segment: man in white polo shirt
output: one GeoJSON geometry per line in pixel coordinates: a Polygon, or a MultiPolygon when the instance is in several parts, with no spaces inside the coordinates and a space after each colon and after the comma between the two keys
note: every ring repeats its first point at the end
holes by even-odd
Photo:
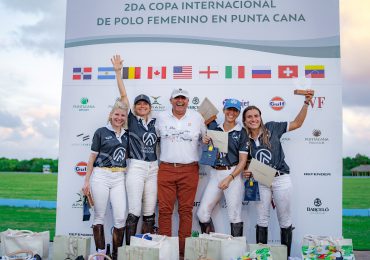
{"type": "Polygon", "coordinates": [[[206,129],[203,118],[198,112],[187,109],[189,101],[189,93],[185,90],[180,88],[173,90],[170,100],[172,106],[172,110],[161,113],[157,119],[156,126],[158,137],[160,137],[160,146],[161,150],[160,155],[160,164],[158,174],[158,188],[159,216],[158,221],[160,234],[170,236],[172,235],[172,217],[175,201],[178,200],[179,225],[179,240],[180,256],[184,255],[185,238],[191,236],[192,224],[192,211],[198,183],[199,175],[199,168],[198,164],[199,158],[199,147],[202,136],[205,135],[206,129]]]}

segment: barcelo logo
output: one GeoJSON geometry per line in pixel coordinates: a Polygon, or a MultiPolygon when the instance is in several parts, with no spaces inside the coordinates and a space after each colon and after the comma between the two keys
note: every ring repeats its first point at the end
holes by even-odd
{"type": "Polygon", "coordinates": [[[279,111],[283,109],[285,105],[285,101],[281,97],[275,96],[277,97],[273,97],[270,101],[270,103],[269,103],[271,108],[276,111],[279,111]]]}
{"type": "Polygon", "coordinates": [[[87,171],[87,163],[85,162],[81,162],[77,163],[75,167],[75,171],[78,175],[83,176],[85,176],[87,171]]]}

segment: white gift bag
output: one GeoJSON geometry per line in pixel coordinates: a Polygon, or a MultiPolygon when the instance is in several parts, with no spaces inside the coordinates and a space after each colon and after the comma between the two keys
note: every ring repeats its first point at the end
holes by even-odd
{"type": "Polygon", "coordinates": [[[53,248],[53,260],[64,260],[68,257],[74,259],[82,255],[86,260],[90,252],[91,237],[72,236],[64,235],[57,235],[54,237],[53,248]]]}
{"type": "Polygon", "coordinates": [[[211,240],[206,238],[196,237],[188,237],[187,239],[186,237],[185,250],[185,254],[184,256],[185,260],[198,260],[202,258],[206,258],[213,259],[215,260],[219,258],[221,254],[221,241],[217,240],[211,240]]]}
{"type": "Polygon", "coordinates": [[[242,255],[247,251],[246,238],[244,237],[234,237],[230,235],[218,233],[212,233],[212,232],[209,234],[200,234],[199,237],[201,238],[205,238],[210,240],[214,240],[221,241],[221,246],[220,255],[214,260],[221,260],[235,258],[242,255]]]}
{"type": "Polygon", "coordinates": [[[19,251],[30,251],[36,254],[40,255],[43,260],[47,260],[49,252],[49,240],[50,236],[49,231],[39,232],[34,232],[27,230],[15,230],[9,229],[1,233],[1,250],[3,255],[7,255],[19,251]]]}
{"type": "Polygon", "coordinates": [[[118,260],[159,260],[159,249],[157,248],[151,248],[145,247],[133,246],[128,246],[118,247],[118,260]]]}
{"type": "Polygon", "coordinates": [[[179,242],[178,237],[170,237],[162,235],[148,234],[144,234],[142,238],[134,237],[136,236],[131,236],[130,240],[130,244],[131,246],[135,246],[151,248],[158,248],[159,250],[159,259],[162,260],[178,260],[179,258],[179,242]],[[148,236],[152,237],[152,241],[144,238],[148,236]]]}

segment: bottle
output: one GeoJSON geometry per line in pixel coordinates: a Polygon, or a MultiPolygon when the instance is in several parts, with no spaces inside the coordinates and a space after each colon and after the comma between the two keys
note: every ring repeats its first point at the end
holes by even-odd
{"type": "Polygon", "coordinates": [[[110,244],[107,244],[106,255],[111,258],[112,258],[110,246],[110,244]]]}

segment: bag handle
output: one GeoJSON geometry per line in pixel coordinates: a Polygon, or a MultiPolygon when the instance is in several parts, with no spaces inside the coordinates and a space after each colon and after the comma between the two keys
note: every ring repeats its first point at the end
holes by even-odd
{"type": "Polygon", "coordinates": [[[20,254],[24,254],[31,255],[31,258],[34,256],[32,251],[31,250],[23,249],[21,250],[19,250],[8,254],[5,256],[15,256],[20,254]]]}
{"type": "Polygon", "coordinates": [[[104,254],[100,253],[96,253],[94,254],[89,256],[88,260],[93,260],[93,257],[98,256],[102,256],[107,259],[110,260],[112,260],[110,257],[104,254]]]}
{"type": "MultiPolygon", "coordinates": [[[[163,234],[161,239],[157,241],[152,241],[159,244],[163,242],[163,241],[168,237],[164,235],[163,234]]],[[[147,233],[143,234],[143,235],[141,239],[145,239],[146,236],[154,235],[150,233],[147,233]]]]}
{"type": "Polygon", "coordinates": [[[225,239],[232,240],[234,237],[230,235],[226,234],[212,232],[208,235],[211,237],[222,239],[225,239]]]}
{"type": "Polygon", "coordinates": [[[336,246],[338,245],[332,237],[328,236],[309,235],[305,235],[304,238],[305,239],[310,241],[314,243],[316,245],[314,246],[321,245],[320,241],[326,241],[330,244],[336,246]]]}
{"type": "Polygon", "coordinates": [[[29,230],[15,230],[15,232],[14,233],[10,233],[9,235],[14,237],[19,236],[17,237],[24,236],[35,234],[34,233],[34,232],[29,230]]]}

